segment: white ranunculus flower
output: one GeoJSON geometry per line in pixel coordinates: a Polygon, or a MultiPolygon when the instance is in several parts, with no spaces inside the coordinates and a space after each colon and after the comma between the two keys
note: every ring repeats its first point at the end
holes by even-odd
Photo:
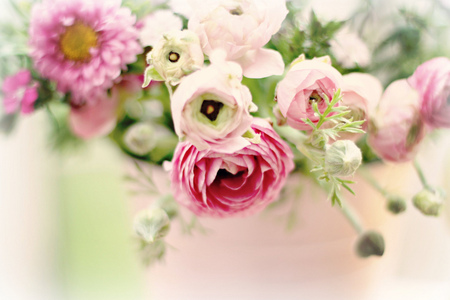
{"type": "Polygon", "coordinates": [[[166,81],[173,85],[177,85],[182,77],[203,67],[204,59],[204,55],[198,38],[196,34],[188,30],[181,31],[172,31],[164,34],[163,36],[147,56],[147,62],[149,65],[145,72],[145,78],[144,87],[148,85],[151,80],[162,81],[166,81]]]}

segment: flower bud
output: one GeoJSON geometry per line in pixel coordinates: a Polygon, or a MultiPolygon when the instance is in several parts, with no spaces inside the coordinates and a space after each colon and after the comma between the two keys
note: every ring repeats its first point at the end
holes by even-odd
{"type": "Polygon", "coordinates": [[[154,128],[150,124],[146,123],[136,123],[129,128],[126,132],[124,136],[124,142],[127,148],[132,152],[137,155],[143,156],[149,153],[156,145],[156,140],[154,128]]]}
{"type": "Polygon", "coordinates": [[[424,215],[431,216],[439,216],[445,196],[445,192],[439,188],[425,188],[413,197],[413,203],[415,207],[421,211],[424,215]]]}
{"type": "Polygon", "coordinates": [[[361,235],[358,239],[356,246],[356,251],[359,256],[365,258],[373,255],[382,256],[385,250],[385,244],[383,236],[379,233],[374,231],[367,231],[361,235]]]}
{"type": "Polygon", "coordinates": [[[146,210],[142,212],[135,218],[134,229],[137,235],[144,241],[148,243],[152,243],[156,240],[165,236],[168,232],[170,228],[170,222],[167,212],[160,208],[155,208],[150,210],[146,210]]]}
{"type": "Polygon", "coordinates": [[[360,150],[355,144],[355,143],[349,140],[339,140],[334,143],[328,147],[325,153],[325,171],[334,176],[350,176],[354,174],[357,169],[360,165],[362,160],[362,155],[360,150]]]}
{"type": "Polygon", "coordinates": [[[163,38],[157,43],[153,49],[147,56],[147,61],[149,65],[145,72],[145,80],[143,86],[144,88],[149,84],[151,80],[164,81],[168,82],[173,85],[177,85],[182,77],[203,67],[204,55],[197,35],[191,31],[187,30],[182,31],[171,31],[163,35],[163,38]]]}
{"type": "Polygon", "coordinates": [[[404,212],[406,209],[406,201],[401,197],[395,195],[391,195],[387,197],[387,208],[390,212],[394,214],[398,214],[404,212]]]}

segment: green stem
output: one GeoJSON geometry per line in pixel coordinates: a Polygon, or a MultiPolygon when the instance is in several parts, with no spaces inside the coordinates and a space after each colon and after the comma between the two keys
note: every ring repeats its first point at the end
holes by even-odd
{"type": "Polygon", "coordinates": [[[417,160],[418,159],[414,160],[414,166],[417,172],[419,178],[424,188],[429,190],[433,190],[429,184],[428,183],[423,172],[423,171],[418,162],[417,160]]]}
{"type": "Polygon", "coordinates": [[[379,183],[368,171],[361,168],[360,171],[360,173],[369,184],[381,194],[386,198],[390,195],[389,194],[379,183]]]}
{"type": "Polygon", "coordinates": [[[343,214],[358,234],[362,234],[364,231],[364,229],[360,220],[355,210],[341,197],[340,199],[341,203],[341,205],[340,209],[343,214]]]}
{"type": "MultiPolygon", "coordinates": [[[[351,205],[348,204],[342,196],[340,196],[340,206],[338,206],[341,212],[358,234],[362,234],[365,231],[363,226],[358,215],[351,205]]],[[[321,185],[318,179],[313,177],[314,181],[313,181],[317,186],[321,188],[327,192],[329,192],[327,188],[325,186],[321,185]]]]}
{"type": "Polygon", "coordinates": [[[172,99],[173,94],[173,90],[171,85],[166,81],[165,80],[165,84],[167,88],[169,93],[170,99],[172,99]]]}

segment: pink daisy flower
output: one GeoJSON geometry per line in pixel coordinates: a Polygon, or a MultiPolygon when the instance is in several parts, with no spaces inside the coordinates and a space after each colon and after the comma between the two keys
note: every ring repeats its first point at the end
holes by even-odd
{"type": "Polygon", "coordinates": [[[112,87],[115,79],[119,77],[122,70],[126,70],[126,65],[136,61],[136,56],[143,51],[138,42],[138,31],[134,26],[136,18],[128,8],[120,7],[120,1],[100,1],[78,0],[71,1],[59,0],[45,0],[33,7],[29,30],[31,53],[35,68],[45,77],[57,82],[58,90],[72,93],[72,102],[78,104],[95,99],[97,95],[112,87]]]}

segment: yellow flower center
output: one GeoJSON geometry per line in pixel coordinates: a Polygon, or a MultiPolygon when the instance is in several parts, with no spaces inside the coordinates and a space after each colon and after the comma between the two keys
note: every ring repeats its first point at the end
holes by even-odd
{"type": "Polygon", "coordinates": [[[60,40],[60,48],[64,55],[66,59],[78,62],[89,60],[91,56],[89,50],[92,48],[97,46],[97,35],[95,31],[90,27],[80,22],[76,22],[76,23],[70,26],[66,27],[66,31],[61,35],[60,40]]]}

